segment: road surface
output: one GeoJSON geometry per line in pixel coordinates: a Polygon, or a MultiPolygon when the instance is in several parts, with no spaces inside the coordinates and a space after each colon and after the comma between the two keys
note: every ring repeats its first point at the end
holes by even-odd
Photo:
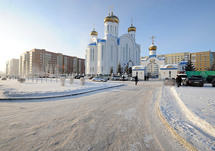
{"type": "Polygon", "coordinates": [[[20,151],[39,150],[63,150],[86,151],[140,151],[144,150],[159,151],[181,151],[186,150],[170,133],[166,128],[160,119],[157,113],[156,102],[159,96],[162,84],[161,82],[145,82],[139,82],[136,87],[133,82],[124,82],[128,85],[122,87],[74,97],[51,99],[46,101],[32,102],[0,103],[0,151],[16,150],[20,151]]]}

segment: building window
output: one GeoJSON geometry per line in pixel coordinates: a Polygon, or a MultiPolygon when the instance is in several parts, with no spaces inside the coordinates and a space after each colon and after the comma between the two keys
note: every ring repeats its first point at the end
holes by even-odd
{"type": "Polygon", "coordinates": [[[109,31],[109,24],[107,27],[107,31],[109,31]]]}
{"type": "Polygon", "coordinates": [[[111,61],[113,61],[113,45],[111,45],[111,61]]]}
{"type": "MultiPolygon", "coordinates": [[[[131,60],[131,51],[129,47],[129,60],[131,60]]],[[[133,60],[133,59],[132,58],[132,60],[133,60]]]]}
{"type": "Polygon", "coordinates": [[[104,58],[104,45],[102,45],[102,52],[101,57],[103,61],[104,58]]]}
{"type": "Polygon", "coordinates": [[[93,51],[92,58],[93,56],[92,60],[94,61],[94,48],[93,51]]]}
{"type": "Polygon", "coordinates": [[[125,62],[125,47],[123,47],[123,62],[125,62]]]}
{"type": "Polygon", "coordinates": [[[116,25],[115,28],[115,35],[117,33],[116,30],[116,25]]]}
{"type": "Polygon", "coordinates": [[[110,25],[110,30],[112,33],[112,25],[110,25]]]}
{"type": "Polygon", "coordinates": [[[136,50],[136,64],[138,64],[138,52],[136,50]]]}
{"type": "Polygon", "coordinates": [[[90,49],[90,61],[92,61],[92,49],[90,49]]]}
{"type": "Polygon", "coordinates": [[[126,61],[128,61],[128,44],[126,42],[126,61]]]}

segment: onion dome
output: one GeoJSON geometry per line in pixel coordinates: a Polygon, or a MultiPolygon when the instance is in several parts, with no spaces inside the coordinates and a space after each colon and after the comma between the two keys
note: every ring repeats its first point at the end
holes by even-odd
{"type": "Polygon", "coordinates": [[[119,18],[117,16],[113,15],[113,12],[111,12],[111,16],[114,20],[114,22],[119,23],[119,18]]]}
{"type": "Polygon", "coordinates": [[[110,15],[106,17],[105,16],[104,23],[109,22],[114,22],[114,20],[110,15]]]}
{"type": "Polygon", "coordinates": [[[113,13],[112,11],[110,16],[110,13],[106,18],[105,16],[104,23],[109,22],[114,22],[119,23],[119,18],[117,16],[113,15],[113,13]]]}
{"type": "Polygon", "coordinates": [[[133,26],[133,24],[130,25],[132,26],[128,28],[128,32],[133,31],[137,32],[136,31],[136,27],[133,26]]]}
{"type": "Polygon", "coordinates": [[[149,50],[156,50],[157,48],[154,44],[153,42],[152,44],[149,48],[149,50]]]}
{"type": "Polygon", "coordinates": [[[96,32],[94,28],[93,32],[92,30],[90,34],[92,37],[93,35],[97,36],[98,35],[97,30],[96,32]]]}

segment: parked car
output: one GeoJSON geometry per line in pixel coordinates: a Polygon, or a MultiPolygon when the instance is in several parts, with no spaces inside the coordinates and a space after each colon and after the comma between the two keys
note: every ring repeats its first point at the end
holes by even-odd
{"type": "Polygon", "coordinates": [[[85,77],[81,75],[77,75],[73,78],[78,79],[80,79],[81,77],[85,77]]]}
{"type": "Polygon", "coordinates": [[[210,83],[212,83],[212,87],[215,87],[215,79],[210,83]]]}
{"type": "Polygon", "coordinates": [[[202,78],[194,77],[189,77],[191,78],[187,78],[185,81],[184,85],[189,86],[198,86],[203,87],[204,85],[204,80],[202,78]]]}
{"type": "Polygon", "coordinates": [[[215,75],[208,75],[206,81],[207,83],[211,83],[215,78],[215,75]]]}
{"type": "Polygon", "coordinates": [[[191,77],[195,78],[199,78],[203,80],[203,83],[205,81],[204,77],[203,77],[200,75],[192,75],[191,77]]]}
{"type": "Polygon", "coordinates": [[[92,78],[93,80],[93,76],[91,76],[87,78],[91,80],[92,78]]]}
{"type": "Polygon", "coordinates": [[[7,77],[2,77],[1,80],[7,80],[7,77]]]}
{"type": "Polygon", "coordinates": [[[100,82],[107,82],[107,78],[99,77],[95,77],[91,79],[93,80],[91,81],[100,82]]]}
{"type": "Polygon", "coordinates": [[[122,81],[128,81],[128,75],[121,75],[123,76],[119,79],[122,81]]]}
{"type": "Polygon", "coordinates": [[[110,79],[114,81],[122,80],[121,79],[121,77],[119,76],[112,76],[110,79]]]}

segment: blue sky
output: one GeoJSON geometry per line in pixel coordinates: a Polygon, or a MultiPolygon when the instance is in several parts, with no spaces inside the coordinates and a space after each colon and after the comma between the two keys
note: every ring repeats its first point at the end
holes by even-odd
{"type": "Polygon", "coordinates": [[[119,26],[119,35],[127,33],[127,29],[131,23],[131,18],[133,18],[133,25],[137,28],[136,37],[136,42],[141,45],[141,56],[148,56],[148,48],[151,43],[150,36],[155,35],[155,45],[158,47],[157,54],[164,54],[180,52],[214,51],[215,45],[215,18],[215,0],[107,0],[109,1],[93,0],[90,1],[86,0],[0,0],[0,49],[1,53],[0,58],[0,71],[4,70],[6,60],[13,58],[18,58],[24,52],[36,48],[46,49],[47,51],[58,52],[68,55],[84,58],[86,47],[90,39],[90,34],[94,24],[99,37],[104,37],[104,19],[108,14],[108,8],[112,6],[114,14],[119,17],[120,21],[119,26]]]}

